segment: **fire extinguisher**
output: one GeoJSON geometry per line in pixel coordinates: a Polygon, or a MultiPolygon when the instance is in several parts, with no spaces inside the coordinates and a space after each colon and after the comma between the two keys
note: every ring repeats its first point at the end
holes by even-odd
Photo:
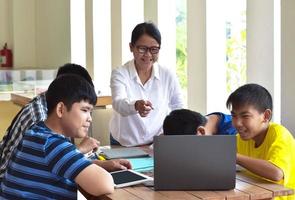
{"type": "Polygon", "coordinates": [[[0,50],[0,54],[1,60],[0,58],[1,67],[12,67],[12,52],[11,50],[7,48],[7,44],[6,42],[2,50],[0,50]]]}

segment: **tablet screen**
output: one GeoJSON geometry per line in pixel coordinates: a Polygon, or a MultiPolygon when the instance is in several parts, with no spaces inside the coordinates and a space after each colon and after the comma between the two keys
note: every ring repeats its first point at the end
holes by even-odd
{"type": "Polygon", "coordinates": [[[113,178],[116,185],[128,182],[139,181],[137,180],[142,180],[146,179],[145,177],[138,175],[130,171],[121,171],[117,173],[112,173],[113,178]]]}
{"type": "Polygon", "coordinates": [[[137,172],[135,172],[131,170],[125,170],[121,171],[113,172],[111,174],[114,180],[115,186],[118,187],[123,187],[137,184],[142,183],[151,179],[151,178],[137,172]]]}

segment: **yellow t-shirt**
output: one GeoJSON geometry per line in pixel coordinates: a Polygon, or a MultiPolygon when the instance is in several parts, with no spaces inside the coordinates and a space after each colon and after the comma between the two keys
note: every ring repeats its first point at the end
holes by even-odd
{"type": "MultiPolygon", "coordinates": [[[[286,186],[285,187],[291,188],[295,190],[295,141],[292,135],[286,128],[281,125],[273,123],[270,123],[269,126],[268,131],[265,138],[263,142],[259,147],[255,148],[255,140],[248,140],[246,141],[241,139],[239,135],[237,135],[237,152],[244,155],[255,158],[260,159],[266,160],[272,163],[278,167],[283,171],[284,175],[284,179],[276,183],[286,186]]],[[[290,196],[286,196],[275,199],[286,200],[295,200],[295,194],[290,196]]]]}

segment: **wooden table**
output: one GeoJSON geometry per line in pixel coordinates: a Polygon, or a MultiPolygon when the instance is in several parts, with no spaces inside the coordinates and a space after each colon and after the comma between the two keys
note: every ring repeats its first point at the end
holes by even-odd
{"type": "MultiPolygon", "coordinates": [[[[248,200],[269,199],[273,199],[274,197],[285,196],[294,194],[295,190],[287,188],[281,185],[277,184],[249,175],[249,173],[245,173],[245,169],[241,172],[237,172],[236,177],[236,185],[235,189],[231,190],[219,191],[156,191],[151,187],[147,187],[143,185],[130,186],[125,188],[115,189],[114,193],[109,195],[105,195],[98,197],[92,196],[82,190],[80,190],[85,197],[90,200],[95,200],[99,199],[106,200],[170,200],[179,200],[183,199],[188,200],[248,200]]],[[[152,156],[153,150],[147,145],[141,146],[141,148],[152,156]]],[[[122,146],[112,145],[112,149],[113,148],[121,147],[122,146]]],[[[153,176],[152,172],[146,175],[153,176]]]]}
{"type": "MultiPolygon", "coordinates": [[[[34,96],[33,94],[27,93],[12,93],[11,96],[11,101],[16,104],[22,106],[26,105],[34,96]]],[[[109,105],[112,105],[112,97],[110,96],[98,96],[97,98],[97,102],[95,107],[98,108],[105,108],[109,105]]]]}
{"type": "Polygon", "coordinates": [[[26,105],[30,101],[34,98],[34,95],[29,93],[25,94],[26,93],[19,93],[21,94],[15,93],[11,93],[11,100],[13,103],[18,105],[22,107],[26,105]]]}
{"type": "Polygon", "coordinates": [[[115,192],[113,194],[96,197],[89,195],[82,191],[83,195],[88,199],[93,200],[99,199],[108,200],[160,200],[178,199],[195,200],[232,200],[236,199],[241,200],[271,199],[275,197],[290,195],[294,194],[294,190],[290,189],[278,184],[273,183],[257,178],[248,176],[244,173],[238,172],[236,176],[236,185],[235,189],[231,190],[221,191],[154,191],[152,187],[145,187],[144,185],[140,185],[118,189],[115,189],[115,192]]]}

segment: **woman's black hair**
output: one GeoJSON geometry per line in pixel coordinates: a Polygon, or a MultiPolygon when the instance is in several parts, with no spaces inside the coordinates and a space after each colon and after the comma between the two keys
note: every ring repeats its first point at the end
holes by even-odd
{"type": "Polygon", "coordinates": [[[146,34],[153,38],[158,42],[159,46],[161,46],[161,36],[160,32],[156,26],[151,22],[146,22],[138,24],[137,24],[135,28],[133,29],[131,39],[131,43],[133,46],[142,35],[146,34]]]}

